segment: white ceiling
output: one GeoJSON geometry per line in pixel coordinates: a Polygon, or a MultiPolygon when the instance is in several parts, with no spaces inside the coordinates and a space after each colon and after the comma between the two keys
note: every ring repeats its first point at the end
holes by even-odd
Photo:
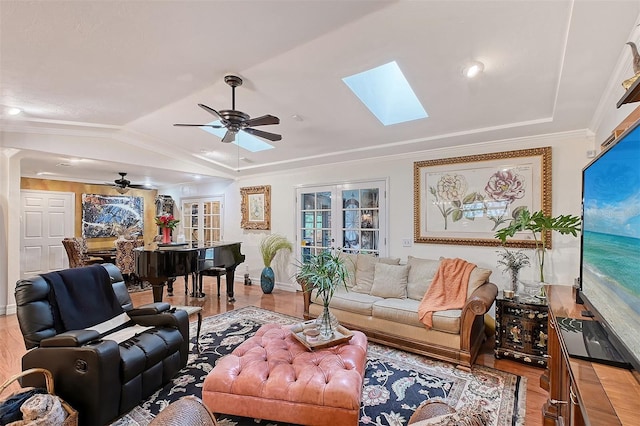
{"type": "Polygon", "coordinates": [[[132,183],[150,182],[158,187],[191,180],[193,175],[230,177],[297,167],[502,139],[590,128],[603,94],[634,27],[640,10],[639,1],[426,1],[270,1],[114,1],[1,1],[0,6],[0,146],[26,149],[22,163],[22,176],[35,176],[37,172],[49,172],[46,178],[99,182],[116,180],[118,171],[128,172],[132,183]],[[430,118],[383,127],[349,90],[341,78],[395,60],[400,66],[427,111],[430,118]],[[284,136],[275,149],[254,154],[220,142],[219,138],[196,128],[173,128],[172,123],[208,123],[214,118],[197,106],[199,102],[218,110],[231,108],[231,90],[222,79],[229,73],[241,76],[246,82],[236,90],[236,108],[254,117],[266,114],[278,115],[282,124],[259,128],[284,136]],[[471,60],[483,61],[486,71],[473,81],[462,76],[461,69],[471,60]],[[8,107],[22,107],[24,114],[12,118],[3,112],[8,107]],[[55,166],[72,158],[94,159],[67,167],[55,166]]]}

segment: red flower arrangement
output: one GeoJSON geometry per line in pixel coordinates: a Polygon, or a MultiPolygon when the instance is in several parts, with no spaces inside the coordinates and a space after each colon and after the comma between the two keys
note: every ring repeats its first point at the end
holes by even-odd
{"type": "Polygon", "coordinates": [[[174,230],[177,225],[180,221],[170,214],[165,214],[155,218],[156,225],[162,228],[168,228],[174,230]]]}

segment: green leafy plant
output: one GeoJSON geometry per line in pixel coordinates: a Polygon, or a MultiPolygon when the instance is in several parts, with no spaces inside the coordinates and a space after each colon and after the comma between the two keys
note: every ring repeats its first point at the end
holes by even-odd
{"type": "Polygon", "coordinates": [[[504,244],[509,237],[513,237],[517,232],[528,231],[532,233],[535,242],[536,254],[538,261],[540,282],[545,282],[544,275],[544,268],[545,254],[547,247],[547,240],[553,230],[562,234],[570,234],[576,237],[581,230],[580,225],[580,218],[573,215],[561,215],[553,217],[545,215],[543,211],[537,211],[531,214],[527,208],[518,208],[512,214],[513,218],[509,225],[496,231],[495,236],[504,244]]]}
{"type": "Polygon", "coordinates": [[[324,251],[314,255],[305,256],[304,261],[298,264],[299,269],[296,276],[297,281],[301,284],[306,291],[316,290],[316,297],[322,299],[325,307],[328,306],[331,299],[336,289],[342,285],[346,289],[346,280],[348,279],[349,273],[343,259],[336,253],[329,251],[324,251]]]}
{"type": "Polygon", "coordinates": [[[270,267],[272,262],[276,255],[279,250],[285,250],[292,251],[292,243],[284,236],[280,234],[271,234],[262,239],[259,247],[263,261],[265,267],[270,267]]]}

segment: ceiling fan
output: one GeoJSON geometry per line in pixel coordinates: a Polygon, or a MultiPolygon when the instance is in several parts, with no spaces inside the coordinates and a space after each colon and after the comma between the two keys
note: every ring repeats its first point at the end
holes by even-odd
{"type": "Polygon", "coordinates": [[[237,133],[243,131],[249,134],[272,141],[280,141],[283,137],[278,134],[258,130],[253,128],[255,126],[272,125],[276,125],[280,123],[279,118],[272,115],[265,115],[251,119],[249,115],[235,109],[235,88],[242,85],[243,81],[240,77],[232,75],[226,75],[223,80],[232,88],[232,109],[217,111],[203,104],[197,105],[210,113],[220,121],[221,125],[203,124],[174,124],[174,126],[203,127],[222,128],[226,128],[227,130],[221,142],[228,143],[233,142],[237,133]]]}
{"type": "Polygon", "coordinates": [[[127,173],[125,172],[119,172],[120,178],[115,180],[113,185],[116,190],[121,194],[127,193],[131,188],[136,189],[149,189],[149,187],[145,185],[132,184],[126,177],[127,173]]]}

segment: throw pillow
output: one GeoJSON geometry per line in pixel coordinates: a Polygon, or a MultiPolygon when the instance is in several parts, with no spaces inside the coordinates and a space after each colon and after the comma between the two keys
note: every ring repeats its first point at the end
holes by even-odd
{"type": "Polygon", "coordinates": [[[375,273],[370,295],[385,298],[399,298],[403,299],[407,297],[407,280],[409,268],[408,266],[400,265],[391,265],[378,262],[375,266],[375,273]]]}
{"type": "Polygon", "coordinates": [[[471,273],[469,277],[467,297],[471,295],[476,289],[487,281],[493,270],[477,267],[471,271],[471,273]]]}
{"type": "Polygon", "coordinates": [[[407,265],[410,267],[408,277],[407,294],[409,298],[416,300],[421,301],[438,269],[441,260],[422,259],[411,256],[408,256],[407,265]]]}
{"type": "Polygon", "coordinates": [[[360,254],[358,258],[356,266],[356,285],[352,290],[356,292],[370,294],[375,273],[375,265],[379,262],[386,264],[399,264],[400,258],[379,258],[373,255],[364,255],[360,254]]]}

